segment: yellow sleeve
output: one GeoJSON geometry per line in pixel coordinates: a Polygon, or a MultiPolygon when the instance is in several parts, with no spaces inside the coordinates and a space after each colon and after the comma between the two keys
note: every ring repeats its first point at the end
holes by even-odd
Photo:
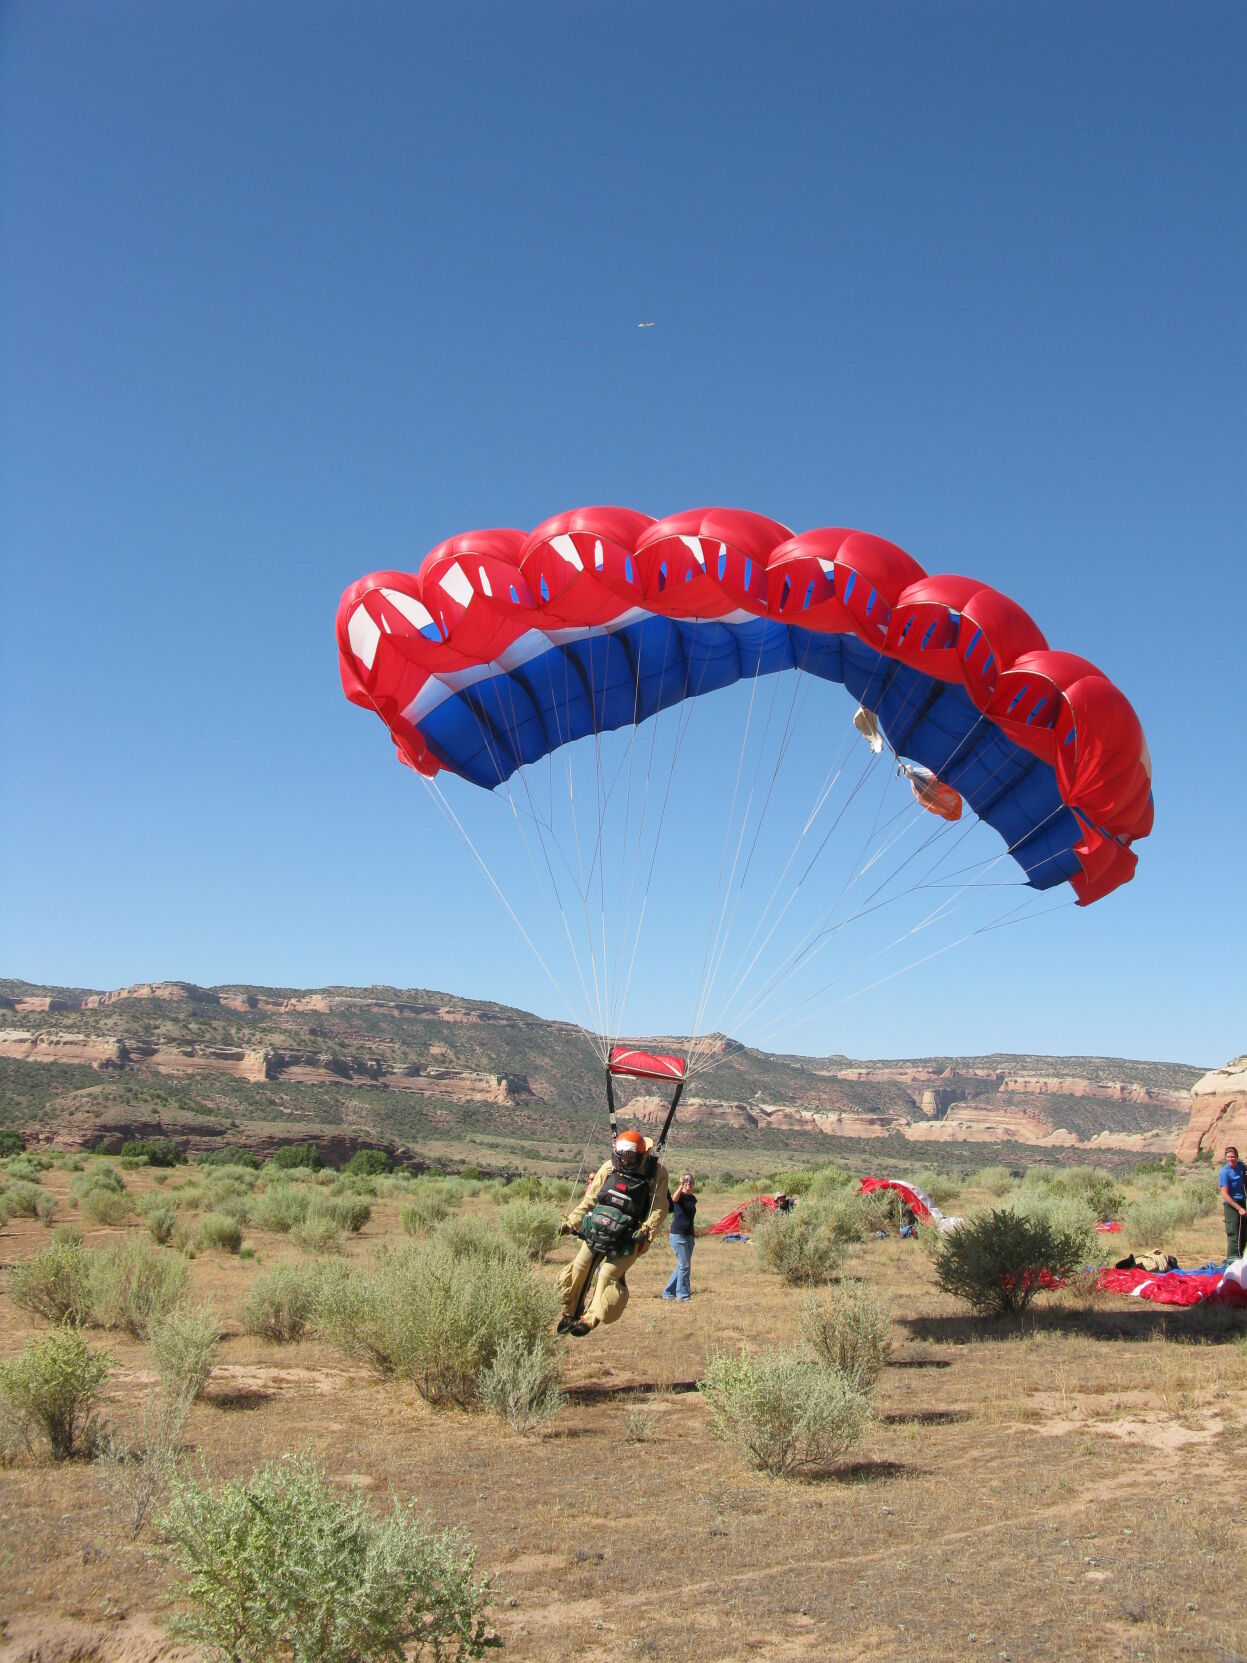
{"type": "Polygon", "coordinates": [[[573,1231],[589,1212],[596,1201],[611,1171],[611,1160],[606,1160],[591,1180],[581,1200],[568,1212],[566,1222],[573,1231]]]}
{"type": "Polygon", "coordinates": [[[669,1175],[666,1168],[660,1164],[657,1173],[653,1192],[654,1198],[649,1214],[637,1232],[637,1237],[643,1237],[652,1245],[663,1221],[670,1211],[669,1185],[669,1175]]]}

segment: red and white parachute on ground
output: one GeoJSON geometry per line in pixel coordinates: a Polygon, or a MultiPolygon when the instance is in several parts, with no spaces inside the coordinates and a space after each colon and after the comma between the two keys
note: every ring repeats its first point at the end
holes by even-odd
{"type": "Polygon", "coordinates": [[[889,1190],[897,1193],[909,1207],[919,1222],[933,1225],[943,1233],[950,1233],[958,1228],[963,1221],[959,1216],[945,1215],[941,1210],[920,1188],[905,1181],[888,1178],[865,1177],[860,1180],[859,1193],[866,1194],[881,1190],[889,1190]]]}

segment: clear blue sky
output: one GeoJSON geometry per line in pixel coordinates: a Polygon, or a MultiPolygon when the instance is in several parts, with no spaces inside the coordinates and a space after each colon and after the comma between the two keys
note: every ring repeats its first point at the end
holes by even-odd
{"type": "MultiPolygon", "coordinates": [[[[1244,954],[1245,270],[1247,7],[1228,4],[464,4],[10,4],[0,14],[0,791],[0,974],[101,987],[160,977],[287,984],[394,982],[499,998],[558,1015],[561,1008],[377,724],[341,697],[331,625],[340,589],[369,569],[414,566],[434,541],[475,524],[531,525],[564,506],[619,501],[658,515],[709,502],[756,508],[794,526],[856,524],[901,542],[930,570],[966,571],[1013,593],[1059,645],[1095,658],[1137,704],[1154,754],[1157,822],[1134,883],[1103,903],[973,942],[810,1024],[799,1048],[878,1055],[998,1049],[1112,1053],[1216,1064],[1247,1048],[1244,954]]],[[[637,1025],[679,1026],[684,1013],[660,943],[644,962],[637,1025]]],[[[670,933],[695,939],[705,924],[674,887],[670,933]]],[[[704,731],[710,757],[735,716],[730,700],[704,731]]]]}

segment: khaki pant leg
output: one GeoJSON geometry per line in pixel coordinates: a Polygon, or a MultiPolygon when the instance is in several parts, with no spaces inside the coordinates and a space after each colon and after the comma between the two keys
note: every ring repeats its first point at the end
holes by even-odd
{"type": "Polygon", "coordinates": [[[616,1321],[622,1316],[630,1296],[625,1279],[626,1273],[638,1256],[633,1252],[625,1255],[608,1257],[601,1266],[592,1300],[584,1316],[590,1327],[616,1321]]]}
{"type": "Polygon", "coordinates": [[[557,1285],[563,1302],[563,1314],[568,1317],[574,1316],[583,1286],[592,1266],[594,1255],[592,1250],[586,1243],[582,1243],[573,1259],[560,1272],[557,1285]]]}

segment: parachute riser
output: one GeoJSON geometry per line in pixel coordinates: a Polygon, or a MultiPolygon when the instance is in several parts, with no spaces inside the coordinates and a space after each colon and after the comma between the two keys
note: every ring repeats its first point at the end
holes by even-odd
{"type": "MultiPolygon", "coordinates": [[[[685,1081],[681,1079],[676,1082],[671,1102],[659,1137],[653,1150],[658,1157],[662,1155],[684,1087],[685,1081]]],[[[613,1086],[613,1075],[608,1067],[606,1074],[606,1088],[612,1152],[619,1134],[618,1129],[617,1108],[613,1086]]]]}

